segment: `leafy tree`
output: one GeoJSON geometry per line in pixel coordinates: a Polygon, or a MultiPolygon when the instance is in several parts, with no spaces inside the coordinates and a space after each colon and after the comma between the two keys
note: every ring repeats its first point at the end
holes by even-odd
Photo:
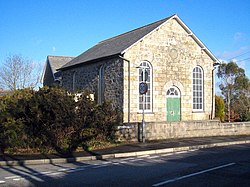
{"type": "Polygon", "coordinates": [[[0,76],[0,87],[7,89],[14,90],[26,88],[34,88],[39,83],[40,77],[40,68],[35,65],[35,63],[28,59],[23,57],[20,55],[15,54],[13,55],[9,55],[1,67],[0,76]]]}
{"type": "Polygon", "coordinates": [[[219,117],[220,119],[220,121],[224,121],[224,113],[225,107],[223,98],[221,96],[217,96],[216,94],[215,99],[215,117],[219,117]]]}
{"type": "Polygon", "coordinates": [[[231,62],[227,63],[222,63],[219,68],[217,75],[221,80],[220,88],[225,99],[227,112],[227,117],[230,122],[232,110],[237,113],[240,114],[246,111],[249,107],[249,102],[244,102],[242,106],[243,110],[245,111],[238,110],[241,108],[237,107],[236,103],[241,103],[242,99],[249,101],[250,97],[249,90],[250,83],[248,78],[245,74],[245,70],[244,69],[239,67],[235,62],[231,62]]]}

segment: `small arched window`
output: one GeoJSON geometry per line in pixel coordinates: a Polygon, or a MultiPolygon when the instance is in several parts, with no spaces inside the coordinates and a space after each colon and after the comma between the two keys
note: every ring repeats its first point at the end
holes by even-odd
{"type": "Polygon", "coordinates": [[[204,85],[203,85],[204,80],[203,75],[203,69],[199,66],[198,66],[193,69],[193,111],[203,111],[204,109],[204,93],[203,89],[204,85]]]}
{"type": "Polygon", "coordinates": [[[177,87],[170,87],[167,91],[167,97],[175,97],[179,98],[180,97],[180,93],[179,93],[178,89],[175,88],[177,87]]]}
{"type": "MultiPolygon", "coordinates": [[[[140,63],[138,74],[139,79],[139,83],[142,82],[143,82],[147,83],[148,89],[147,93],[143,95],[139,95],[139,111],[142,111],[143,109],[143,103],[144,103],[144,110],[150,112],[152,111],[152,68],[151,64],[147,61],[144,61],[140,63]],[[144,102],[143,102],[143,98],[144,98],[144,102]]],[[[139,91],[138,92],[139,94],[139,91]]]]}

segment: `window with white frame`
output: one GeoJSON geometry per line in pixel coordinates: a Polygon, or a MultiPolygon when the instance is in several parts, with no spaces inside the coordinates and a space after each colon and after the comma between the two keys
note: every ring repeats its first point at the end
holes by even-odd
{"type": "Polygon", "coordinates": [[[203,71],[201,67],[198,66],[193,69],[193,111],[203,111],[204,107],[204,95],[203,86],[204,88],[203,81],[203,71]]]}
{"type": "MultiPolygon", "coordinates": [[[[152,68],[151,64],[147,61],[142,61],[139,67],[138,73],[139,81],[140,82],[138,83],[143,82],[147,83],[148,89],[147,93],[143,95],[139,94],[139,112],[143,110],[143,102],[144,104],[144,110],[150,112],[152,111],[152,68]],[[144,102],[143,100],[144,98],[144,102]]],[[[139,91],[137,92],[139,93],[139,91]]]]}

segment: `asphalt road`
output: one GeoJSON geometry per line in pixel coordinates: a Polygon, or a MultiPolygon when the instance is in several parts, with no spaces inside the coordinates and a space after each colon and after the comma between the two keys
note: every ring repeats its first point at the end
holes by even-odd
{"type": "Polygon", "coordinates": [[[148,155],[138,157],[82,162],[67,164],[32,165],[28,166],[0,167],[0,187],[5,186],[131,186],[206,186],[250,186],[250,144],[238,145],[223,147],[168,154],[148,155]]]}

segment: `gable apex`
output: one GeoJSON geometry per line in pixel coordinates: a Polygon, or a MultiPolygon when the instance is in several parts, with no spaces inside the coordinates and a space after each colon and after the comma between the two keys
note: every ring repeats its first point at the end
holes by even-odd
{"type": "Polygon", "coordinates": [[[193,32],[180,18],[177,14],[175,14],[167,18],[163,19],[165,21],[161,23],[161,24],[146,35],[142,38],[133,44],[123,51],[122,50],[122,54],[126,53],[127,49],[128,50],[139,42],[143,40],[143,38],[144,38],[149,35],[153,32],[157,30],[166,22],[171,21],[169,20],[175,19],[180,26],[187,32],[190,37],[192,37],[195,42],[200,46],[201,50],[204,50],[211,59],[215,62],[219,62],[219,61],[212,53],[203,43],[193,32]]]}
{"type": "Polygon", "coordinates": [[[192,37],[195,42],[200,46],[202,50],[204,50],[211,59],[215,62],[219,62],[219,61],[212,53],[203,43],[193,32],[180,18],[180,17],[176,15],[172,17],[174,18],[172,19],[175,19],[182,27],[188,34],[191,38],[192,37]]]}

